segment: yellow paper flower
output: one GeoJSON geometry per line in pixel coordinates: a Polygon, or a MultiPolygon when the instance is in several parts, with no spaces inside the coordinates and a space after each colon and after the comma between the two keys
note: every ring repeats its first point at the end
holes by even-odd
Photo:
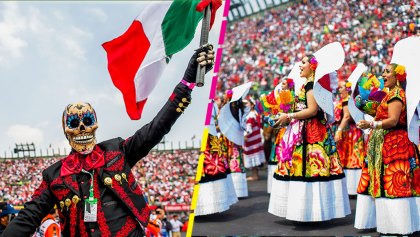
{"type": "Polygon", "coordinates": [[[350,88],[352,84],[350,83],[352,82],[347,82],[345,85],[346,88],[350,88]]]}
{"type": "Polygon", "coordinates": [[[396,74],[403,75],[405,72],[405,67],[401,65],[399,65],[394,69],[396,70],[394,70],[396,74]]]}

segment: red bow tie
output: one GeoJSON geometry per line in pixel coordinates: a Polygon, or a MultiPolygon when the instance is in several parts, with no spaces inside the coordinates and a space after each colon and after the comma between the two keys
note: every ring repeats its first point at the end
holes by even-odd
{"type": "Polygon", "coordinates": [[[74,151],[61,161],[62,165],[61,169],[60,176],[67,176],[72,174],[76,174],[80,173],[82,169],[87,170],[91,170],[96,168],[101,167],[105,164],[104,159],[104,152],[97,146],[95,146],[94,150],[90,153],[86,155],[81,154],[74,151]]]}

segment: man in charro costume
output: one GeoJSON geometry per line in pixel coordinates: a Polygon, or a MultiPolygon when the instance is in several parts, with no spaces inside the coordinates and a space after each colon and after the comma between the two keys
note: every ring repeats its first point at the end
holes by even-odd
{"type": "Polygon", "coordinates": [[[126,139],[116,138],[96,144],[95,132],[98,127],[97,118],[94,110],[89,103],[79,103],[69,104],[65,109],[63,115],[63,129],[72,149],[69,155],[43,171],[43,181],[34,194],[32,200],[26,203],[24,208],[19,214],[8,226],[2,236],[29,236],[33,234],[43,219],[56,203],[59,208],[62,236],[144,236],[144,228],[148,225],[150,210],[143,197],[143,193],[131,172],[131,168],[153,148],[171,128],[174,123],[191,101],[191,93],[195,81],[198,64],[206,67],[206,73],[212,68],[214,61],[214,54],[212,45],[207,45],[198,49],[191,58],[182,80],[175,88],[168,101],[152,121],[140,129],[132,136],[126,139]]]}

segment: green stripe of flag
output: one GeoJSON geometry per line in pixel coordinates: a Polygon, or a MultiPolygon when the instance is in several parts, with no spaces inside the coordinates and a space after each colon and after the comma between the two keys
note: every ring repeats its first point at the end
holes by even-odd
{"type": "Polygon", "coordinates": [[[176,53],[180,51],[188,45],[192,40],[194,38],[195,30],[198,24],[203,17],[203,12],[197,12],[195,9],[200,0],[174,0],[165,16],[161,26],[166,55],[171,56],[176,53]]]}

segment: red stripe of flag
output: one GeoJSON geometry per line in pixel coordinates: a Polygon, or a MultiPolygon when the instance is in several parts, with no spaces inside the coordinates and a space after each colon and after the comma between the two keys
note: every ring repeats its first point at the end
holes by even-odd
{"type": "Polygon", "coordinates": [[[120,90],[123,95],[126,110],[130,118],[134,120],[140,119],[142,110],[147,99],[137,102],[136,99],[136,91],[134,82],[135,76],[150,47],[150,43],[144,32],[142,24],[138,21],[134,21],[125,33],[109,42],[102,44],[103,47],[107,53],[108,67],[109,72],[114,85],[120,90]]]}

